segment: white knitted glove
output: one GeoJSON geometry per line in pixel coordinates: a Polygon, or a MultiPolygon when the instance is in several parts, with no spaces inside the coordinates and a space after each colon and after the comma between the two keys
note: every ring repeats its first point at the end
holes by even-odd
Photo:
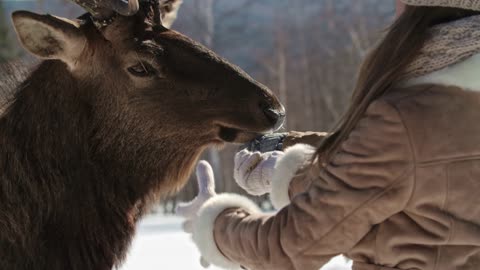
{"type": "Polygon", "coordinates": [[[183,230],[191,235],[201,255],[200,262],[205,269],[211,264],[224,269],[240,270],[241,268],[239,264],[232,261],[225,257],[218,248],[214,236],[215,226],[215,222],[218,216],[227,209],[234,208],[240,208],[250,213],[260,213],[260,209],[251,201],[246,198],[236,194],[216,194],[214,176],[212,168],[208,162],[204,161],[200,161],[196,169],[197,180],[199,188],[199,192],[197,196],[193,201],[179,205],[176,210],[177,213],[187,219],[183,224],[183,230]]]}
{"type": "MultiPolygon", "coordinates": [[[[204,161],[200,161],[196,168],[196,173],[199,190],[198,195],[191,202],[179,204],[176,209],[176,213],[186,219],[183,224],[183,230],[188,233],[193,234],[193,223],[197,217],[197,213],[206,201],[216,195],[215,189],[214,176],[213,170],[211,166],[208,162],[204,161]]],[[[200,259],[200,264],[205,268],[209,267],[211,264],[202,257],[200,259]]]]}
{"type": "Polygon", "coordinates": [[[234,178],[238,185],[250,194],[259,196],[270,192],[271,188],[272,178],[276,163],[284,156],[284,153],[280,151],[274,151],[262,153],[258,152],[252,152],[245,149],[235,154],[234,165],[234,178]]]}

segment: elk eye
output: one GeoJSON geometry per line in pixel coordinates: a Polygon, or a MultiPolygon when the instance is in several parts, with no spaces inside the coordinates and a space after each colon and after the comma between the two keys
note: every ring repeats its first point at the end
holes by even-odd
{"type": "Polygon", "coordinates": [[[140,77],[150,77],[156,75],[156,71],[154,67],[153,66],[147,63],[141,62],[137,64],[128,68],[128,72],[135,76],[140,77]]]}

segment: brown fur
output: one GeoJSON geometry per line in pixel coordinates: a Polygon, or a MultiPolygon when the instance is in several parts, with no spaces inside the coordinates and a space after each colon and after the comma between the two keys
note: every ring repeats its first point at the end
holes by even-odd
{"type": "Polygon", "coordinates": [[[131,18],[119,17],[114,24],[99,32],[89,20],[79,28],[87,39],[87,46],[71,67],[58,60],[47,60],[41,63],[18,88],[13,101],[0,119],[0,255],[0,269],[107,270],[122,262],[135,231],[135,223],[160,196],[176,191],[184,185],[199,155],[207,146],[227,142],[243,142],[276,126],[263,112],[265,106],[283,110],[277,100],[268,89],[256,82],[242,71],[223,60],[207,49],[176,32],[161,28],[151,28],[142,12],[131,18]],[[158,70],[158,75],[148,79],[132,77],[126,69],[139,61],[148,62],[158,70]]]}

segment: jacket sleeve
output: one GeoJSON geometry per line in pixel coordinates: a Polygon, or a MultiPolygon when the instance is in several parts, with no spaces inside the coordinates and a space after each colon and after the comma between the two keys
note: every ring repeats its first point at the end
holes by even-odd
{"type": "Polygon", "coordinates": [[[328,164],[319,170],[307,192],[295,196],[290,204],[274,215],[267,215],[238,208],[226,207],[214,220],[214,238],[218,249],[227,259],[249,269],[306,270],[317,270],[335,256],[347,252],[367,234],[373,226],[382,222],[404,209],[412,193],[414,177],[412,152],[406,130],[396,110],[384,101],[376,101],[368,109],[364,116],[328,164]]]}
{"type": "Polygon", "coordinates": [[[328,134],[325,132],[309,132],[311,131],[306,132],[290,131],[285,138],[283,144],[283,148],[286,149],[296,144],[305,144],[310,145],[314,147],[317,147],[320,143],[328,134]]]}

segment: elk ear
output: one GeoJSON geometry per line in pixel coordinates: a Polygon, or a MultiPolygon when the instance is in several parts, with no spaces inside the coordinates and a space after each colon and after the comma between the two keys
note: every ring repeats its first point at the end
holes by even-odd
{"type": "Polygon", "coordinates": [[[32,54],[42,59],[59,59],[66,63],[72,68],[76,60],[80,55],[86,46],[86,38],[80,30],[78,24],[69,20],[49,15],[41,15],[25,11],[15,11],[12,16],[14,27],[18,37],[23,46],[32,54]]]}
{"type": "Polygon", "coordinates": [[[161,5],[160,7],[162,16],[162,25],[167,28],[170,28],[177,17],[178,11],[183,1],[184,0],[164,0],[161,5]]]}

